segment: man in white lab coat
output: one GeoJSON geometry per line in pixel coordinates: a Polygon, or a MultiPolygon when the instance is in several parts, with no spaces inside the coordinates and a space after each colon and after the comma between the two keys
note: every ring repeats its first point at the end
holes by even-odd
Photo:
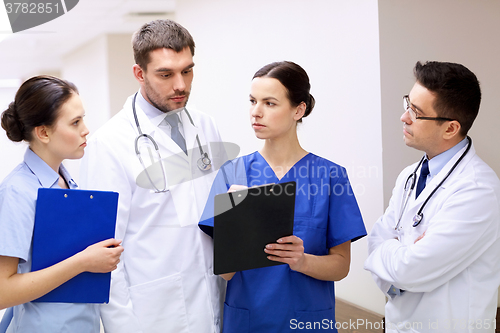
{"type": "Polygon", "coordinates": [[[114,191],[119,193],[116,238],[122,239],[126,251],[118,268],[112,275],[110,303],[101,307],[102,320],[106,333],[187,333],[220,332],[221,307],[225,286],[221,278],[213,275],[212,260],[213,252],[211,239],[202,232],[197,225],[217,169],[224,163],[224,151],[214,148],[214,142],[220,142],[220,136],[213,119],[203,113],[184,107],[189,97],[193,75],[194,40],[186,29],[171,20],[157,20],[144,25],[133,37],[133,46],[136,63],[133,67],[133,73],[140,85],[140,90],[126,101],[122,110],[95,133],[89,141],[82,167],[82,183],[84,188],[114,191]],[[141,161],[136,154],[136,149],[140,151],[141,161]],[[159,155],[155,151],[157,143],[159,155]]]}
{"type": "Polygon", "coordinates": [[[403,97],[405,109],[402,116],[404,140],[407,146],[423,151],[425,154],[421,161],[404,169],[398,178],[387,211],[375,224],[369,236],[369,255],[364,268],[370,271],[377,284],[387,297],[386,312],[386,332],[494,332],[497,301],[497,292],[500,282],[500,183],[494,171],[476,155],[474,147],[467,133],[478,113],[481,96],[479,84],[475,75],[461,64],[430,62],[423,64],[418,62],[414,69],[416,82],[408,96],[403,97]]]}

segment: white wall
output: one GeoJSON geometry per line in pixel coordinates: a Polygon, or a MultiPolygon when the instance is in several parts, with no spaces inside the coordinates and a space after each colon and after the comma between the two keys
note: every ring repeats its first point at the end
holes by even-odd
{"type": "MultiPolygon", "coordinates": [[[[91,135],[111,117],[119,111],[124,103],[126,98],[139,88],[132,74],[133,56],[131,45],[131,34],[110,34],[99,36],[63,57],[62,77],[74,83],[78,88],[86,113],[85,121],[91,135]]],[[[77,183],[79,179],[79,172],[80,160],[66,160],[64,163],[77,183]]]]}
{"type": "MultiPolygon", "coordinates": [[[[247,154],[260,148],[263,143],[256,139],[250,126],[248,115],[248,95],[251,78],[259,68],[272,61],[291,60],[303,66],[310,76],[312,91],[317,103],[310,117],[306,118],[299,131],[302,145],[306,149],[347,167],[368,229],[383,212],[382,194],[380,83],[378,37],[378,11],[376,1],[262,0],[245,1],[225,0],[212,1],[196,0],[178,1],[176,12],[177,21],[185,26],[192,34],[197,45],[195,59],[195,77],[190,104],[209,113],[215,117],[225,140],[236,143],[242,147],[242,153],[247,154]]],[[[336,285],[336,292],[339,297],[378,312],[383,313],[384,299],[369,275],[362,267],[367,255],[366,239],[352,244],[351,272],[348,277],[336,285]]]]}
{"type": "MultiPolygon", "coordinates": [[[[4,130],[0,128],[0,161],[1,159],[0,168],[0,182],[10,173],[15,166],[22,162],[25,150],[27,146],[25,143],[15,143],[9,140],[4,130]]],[[[0,113],[7,109],[9,103],[13,101],[17,90],[17,88],[0,88],[0,113]]]]}
{"type": "Polygon", "coordinates": [[[121,110],[127,98],[139,89],[139,84],[133,76],[132,66],[135,64],[131,42],[131,34],[108,34],[107,36],[108,45],[107,49],[108,55],[108,68],[109,78],[108,87],[110,94],[109,99],[110,115],[112,116],[121,110]]]}
{"type": "MultiPolygon", "coordinates": [[[[110,118],[110,106],[108,62],[107,39],[104,34],[80,47],[63,57],[63,65],[61,73],[62,78],[72,82],[77,86],[86,114],[84,120],[91,133],[101,126],[104,122],[110,118]]],[[[74,180],[79,184],[79,172],[80,160],[67,160],[63,163],[68,169],[74,180]]]]}
{"type": "Polygon", "coordinates": [[[63,78],[72,82],[77,86],[86,112],[86,116],[85,121],[90,131],[95,131],[104,122],[110,118],[109,73],[107,39],[106,35],[102,35],[96,38],[63,57],[63,65],[61,73],[63,78]],[[89,116],[91,112],[93,116],[89,116]]]}

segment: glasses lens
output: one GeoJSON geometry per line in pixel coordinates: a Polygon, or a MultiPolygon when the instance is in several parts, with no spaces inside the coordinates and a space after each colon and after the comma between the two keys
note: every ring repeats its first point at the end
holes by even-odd
{"type": "Polygon", "coordinates": [[[409,98],[408,96],[404,96],[403,98],[404,104],[404,110],[408,112],[412,121],[415,121],[417,118],[415,111],[413,109],[410,104],[409,98]]]}

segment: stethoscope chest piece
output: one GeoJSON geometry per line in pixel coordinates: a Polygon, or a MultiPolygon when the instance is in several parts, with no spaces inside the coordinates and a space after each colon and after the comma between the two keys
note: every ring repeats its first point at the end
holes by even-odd
{"type": "Polygon", "coordinates": [[[198,159],[197,164],[199,169],[203,171],[206,171],[211,169],[211,161],[207,154],[208,153],[203,153],[202,157],[198,159]]]}
{"type": "Polygon", "coordinates": [[[413,222],[414,222],[412,226],[415,227],[417,227],[419,225],[423,218],[423,214],[421,213],[414,215],[413,222]]]}

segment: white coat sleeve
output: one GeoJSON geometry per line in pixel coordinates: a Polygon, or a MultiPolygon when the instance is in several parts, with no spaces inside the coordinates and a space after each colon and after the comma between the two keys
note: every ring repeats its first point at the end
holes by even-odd
{"type": "MultiPolygon", "coordinates": [[[[374,225],[368,236],[368,253],[369,255],[374,252],[377,248],[387,240],[397,239],[398,235],[395,229],[397,223],[396,208],[399,203],[397,199],[399,197],[395,193],[398,185],[395,186],[388,207],[383,216],[380,217],[374,225]]],[[[387,293],[391,287],[391,283],[382,279],[372,272],[372,278],[382,292],[388,296],[387,293]]],[[[365,269],[368,269],[369,261],[367,260],[365,264],[365,269]]],[[[400,185],[400,178],[395,183],[400,185]]],[[[404,172],[398,177],[401,178],[405,174],[404,172]]]]}
{"type": "MultiPolygon", "coordinates": [[[[102,140],[91,138],[88,143],[81,166],[81,174],[80,181],[83,189],[114,191],[119,193],[115,238],[123,241],[129,218],[129,208],[131,204],[132,186],[123,165],[125,161],[116,149],[112,148],[113,143],[108,140],[102,140]]],[[[138,321],[132,309],[132,304],[129,295],[129,284],[126,275],[126,261],[122,253],[120,264],[112,274],[109,304],[105,304],[100,307],[101,317],[106,333],[141,333],[138,321]]],[[[128,246],[123,242],[124,252],[128,246]]]]}
{"type": "Polygon", "coordinates": [[[365,268],[383,280],[398,288],[413,292],[429,292],[446,283],[465,269],[487,250],[498,239],[499,209],[498,199],[492,188],[469,181],[447,190],[451,193],[443,205],[434,216],[423,216],[431,219],[429,226],[424,237],[417,243],[405,246],[395,239],[386,240],[371,252],[365,264],[365,268]]]}

